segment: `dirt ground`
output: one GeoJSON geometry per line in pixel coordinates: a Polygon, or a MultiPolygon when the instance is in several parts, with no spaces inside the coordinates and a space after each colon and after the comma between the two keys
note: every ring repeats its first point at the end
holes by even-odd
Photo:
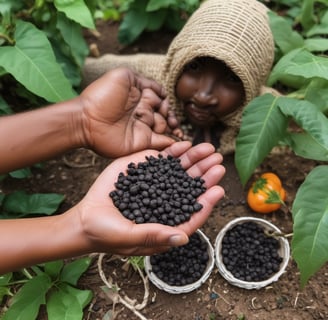
{"type": "MultiPolygon", "coordinates": [[[[232,286],[223,279],[215,266],[207,281],[198,289],[190,293],[178,295],[169,294],[156,288],[153,284],[149,282],[149,295],[144,307],[139,311],[145,319],[162,320],[215,320],[220,319],[233,320],[252,319],[269,320],[311,320],[328,319],[328,268],[326,264],[309,282],[302,291],[299,284],[299,272],[295,263],[291,257],[286,271],[277,282],[258,290],[247,290],[232,286]]],[[[24,188],[30,192],[54,192],[65,194],[66,198],[60,209],[62,213],[82,198],[97,176],[110,161],[97,156],[88,150],[78,149],[46,163],[44,169],[34,169],[34,176],[21,182],[7,178],[2,184],[3,189],[7,191],[24,188]]],[[[214,246],[215,238],[222,227],[234,218],[248,216],[264,218],[273,223],[286,233],[292,232],[292,219],[290,213],[281,210],[265,216],[253,213],[247,206],[245,199],[245,192],[240,183],[233,161],[233,156],[225,157],[224,164],[228,172],[221,183],[226,191],[226,198],[220,201],[202,230],[214,246]]],[[[135,52],[151,52],[164,53],[173,36],[172,34],[162,33],[145,34],[136,44],[125,48],[120,45],[116,39],[117,25],[109,23],[98,27],[99,34],[86,34],[89,43],[95,43],[101,55],[106,52],[121,54],[135,52]]],[[[85,311],[84,320],[141,319],[119,302],[114,308],[119,314],[114,318],[112,301],[102,288],[104,284],[99,275],[97,261],[99,256],[95,254],[92,266],[80,280],[79,287],[90,289],[95,293],[92,303],[85,311]]],[[[280,176],[288,193],[287,204],[291,206],[296,191],[308,173],[317,163],[297,157],[288,151],[270,155],[256,172],[272,171],[280,176]]],[[[121,296],[126,295],[141,304],[144,296],[144,288],[142,278],[132,267],[126,268],[126,262],[105,256],[101,265],[106,277],[112,276],[114,284],[120,288],[119,292],[121,296]]]]}

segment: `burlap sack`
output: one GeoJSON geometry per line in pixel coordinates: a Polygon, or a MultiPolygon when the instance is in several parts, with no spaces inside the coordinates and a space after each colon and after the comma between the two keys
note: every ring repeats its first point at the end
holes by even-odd
{"type": "Polygon", "coordinates": [[[271,69],[274,57],[274,43],[272,34],[269,26],[267,13],[268,9],[261,3],[256,0],[206,0],[191,16],[182,30],[173,40],[166,55],[139,54],[127,56],[117,56],[109,54],[97,59],[87,59],[84,70],[84,84],[90,82],[108,70],[121,65],[130,67],[141,73],[158,81],[164,85],[168,94],[171,105],[182,122],[185,120],[181,105],[175,96],[175,87],[178,79],[185,65],[195,58],[203,56],[209,56],[225,62],[239,77],[243,84],[246,97],[243,105],[233,113],[228,115],[222,120],[227,127],[221,138],[219,151],[225,154],[234,151],[234,141],[239,129],[244,104],[245,105],[260,93],[261,86],[265,83],[271,69]]]}

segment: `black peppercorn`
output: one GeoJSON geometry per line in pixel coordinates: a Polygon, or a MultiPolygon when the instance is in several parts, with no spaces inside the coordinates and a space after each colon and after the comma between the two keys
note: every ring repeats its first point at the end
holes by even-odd
{"type": "Polygon", "coordinates": [[[202,206],[196,199],[207,190],[204,184],[204,180],[200,177],[192,178],[181,166],[180,160],[171,156],[165,157],[159,153],[157,158],[153,156],[146,157],[146,161],[136,164],[131,162],[128,166],[127,173],[120,173],[115,184],[115,189],[108,194],[112,199],[114,204],[125,217],[138,223],[159,223],[174,226],[189,220],[192,214],[201,210],[202,206]]]}

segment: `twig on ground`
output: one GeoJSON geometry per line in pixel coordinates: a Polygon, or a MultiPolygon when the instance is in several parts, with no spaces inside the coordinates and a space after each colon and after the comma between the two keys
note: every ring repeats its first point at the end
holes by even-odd
{"type": "Polygon", "coordinates": [[[98,269],[100,277],[106,286],[108,288],[115,291],[115,295],[116,299],[114,299],[113,304],[113,310],[114,312],[115,305],[116,303],[120,303],[122,304],[135,314],[139,319],[144,320],[149,320],[141,314],[138,310],[145,307],[147,304],[148,299],[149,295],[149,288],[148,279],[143,275],[141,269],[137,268],[140,275],[143,281],[145,290],[144,298],[142,303],[137,305],[135,305],[136,300],[133,300],[126,296],[123,298],[119,293],[120,288],[116,285],[113,285],[111,278],[109,277],[110,281],[109,279],[108,281],[103,270],[102,266],[102,262],[105,255],[106,254],[99,254],[98,261],[98,269]]]}

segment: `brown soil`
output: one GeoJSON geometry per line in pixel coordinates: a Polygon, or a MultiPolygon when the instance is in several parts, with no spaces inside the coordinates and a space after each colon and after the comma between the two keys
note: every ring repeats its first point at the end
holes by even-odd
{"type": "MultiPolygon", "coordinates": [[[[290,259],[287,269],[277,282],[258,290],[246,290],[231,285],[222,278],[215,267],[207,281],[198,289],[190,293],[178,295],[169,294],[156,288],[151,282],[149,286],[149,297],[145,306],[140,312],[145,319],[162,320],[172,319],[179,320],[245,319],[276,320],[280,319],[297,320],[309,320],[328,319],[328,265],[324,266],[316,275],[312,277],[305,288],[301,289],[299,283],[299,272],[294,261],[290,259]]],[[[82,198],[97,176],[110,161],[97,156],[87,150],[79,149],[47,162],[43,169],[33,169],[34,173],[32,177],[23,181],[17,181],[9,178],[2,182],[3,189],[7,191],[24,188],[29,192],[53,192],[65,194],[66,198],[59,213],[64,211],[82,198]]],[[[202,229],[213,245],[217,234],[226,223],[237,217],[249,216],[264,218],[275,224],[285,233],[292,233],[292,221],[290,213],[281,210],[265,216],[253,213],[247,206],[245,199],[245,192],[241,185],[231,156],[224,159],[227,172],[221,183],[226,191],[226,197],[219,203],[202,229]]],[[[109,23],[98,25],[99,35],[85,34],[89,44],[94,43],[101,54],[108,52],[124,54],[134,52],[155,52],[164,53],[173,36],[172,34],[158,33],[146,34],[132,46],[126,47],[120,46],[116,38],[117,25],[109,23]]],[[[257,172],[273,171],[281,177],[288,194],[287,204],[291,205],[297,189],[307,174],[317,163],[300,158],[287,151],[270,155],[258,169],[257,172]]],[[[127,269],[125,263],[118,258],[112,259],[105,255],[102,267],[107,278],[111,276],[114,282],[120,289],[119,294],[141,303],[144,295],[144,285],[139,275],[131,266],[127,269]]],[[[79,287],[90,289],[95,293],[92,303],[85,311],[84,319],[94,320],[99,319],[114,319],[112,299],[101,289],[104,285],[99,275],[97,264],[98,255],[95,255],[92,266],[80,280],[79,287]]],[[[132,312],[118,302],[114,308],[118,313],[115,319],[140,319],[132,312]]]]}

